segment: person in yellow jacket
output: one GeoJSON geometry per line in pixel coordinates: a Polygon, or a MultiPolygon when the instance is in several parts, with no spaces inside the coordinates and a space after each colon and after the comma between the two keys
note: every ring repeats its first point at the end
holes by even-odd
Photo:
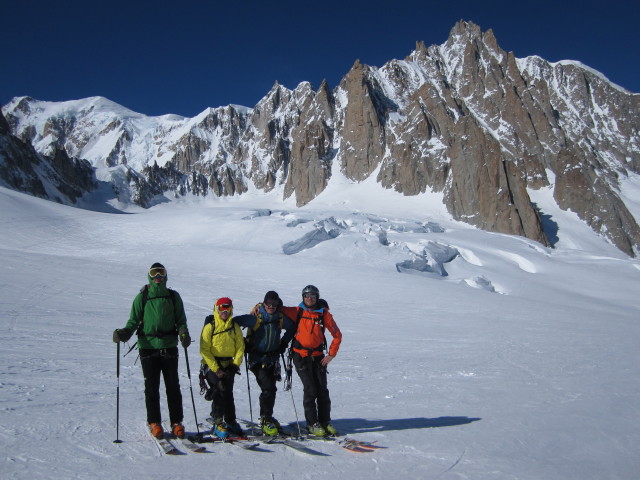
{"type": "Polygon", "coordinates": [[[214,433],[218,436],[224,438],[230,434],[242,436],[243,432],[236,419],[235,402],[233,393],[235,374],[239,374],[239,368],[242,363],[245,347],[244,339],[240,326],[233,321],[233,304],[231,298],[223,297],[217,300],[214,306],[213,315],[206,318],[200,339],[201,371],[209,386],[205,399],[212,401],[211,414],[214,424],[214,433]]]}

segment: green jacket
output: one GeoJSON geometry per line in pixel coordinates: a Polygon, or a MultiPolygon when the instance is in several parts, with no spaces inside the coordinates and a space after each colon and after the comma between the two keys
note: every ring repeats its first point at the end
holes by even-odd
{"type": "Polygon", "coordinates": [[[138,333],[138,348],[143,349],[157,349],[172,348],[178,346],[178,333],[187,332],[187,322],[182,299],[176,291],[170,292],[166,285],[166,279],[161,283],[157,284],[149,278],[148,293],[146,304],[143,312],[143,292],[141,291],[135,298],[132,305],[130,316],[125,328],[130,331],[138,333]],[[171,296],[173,294],[173,302],[171,296]]]}

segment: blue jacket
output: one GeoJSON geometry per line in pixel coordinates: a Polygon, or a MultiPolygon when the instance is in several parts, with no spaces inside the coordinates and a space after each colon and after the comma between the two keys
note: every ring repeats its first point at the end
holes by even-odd
{"type": "Polygon", "coordinates": [[[290,318],[278,311],[271,315],[267,312],[261,304],[258,315],[243,315],[234,317],[234,321],[240,326],[248,329],[248,334],[251,339],[251,348],[247,350],[249,354],[249,367],[259,362],[268,365],[272,364],[278,361],[280,345],[289,343],[295,332],[295,324],[290,318]],[[280,320],[282,314],[282,329],[280,320]]]}

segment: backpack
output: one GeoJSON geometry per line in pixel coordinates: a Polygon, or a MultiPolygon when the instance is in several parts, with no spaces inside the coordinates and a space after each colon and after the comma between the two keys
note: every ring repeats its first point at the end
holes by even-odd
{"type": "MultiPolygon", "coordinates": [[[[277,318],[273,318],[269,321],[264,322],[262,318],[262,313],[258,312],[256,316],[258,320],[257,321],[253,328],[247,329],[247,333],[245,337],[245,352],[249,353],[250,352],[254,351],[255,347],[253,340],[253,333],[262,325],[269,325],[278,322],[280,330],[282,330],[284,321],[282,312],[279,312],[277,318]]],[[[269,353],[268,351],[263,353],[269,353]]]]}
{"type": "MultiPolygon", "coordinates": [[[[168,287],[169,295],[158,296],[150,299],[148,297],[149,284],[145,284],[140,290],[142,297],[142,320],[139,326],[137,332],[137,336],[142,334],[143,325],[144,313],[146,307],[147,301],[152,300],[168,298],[170,299],[175,310],[176,298],[175,300],[176,292],[168,287]]],[[[170,334],[177,334],[177,327],[174,331],[167,333],[170,334]]]]}
{"type": "MultiPolygon", "coordinates": [[[[147,283],[139,290],[142,295],[142,319],[135,334],[139,336],[144,335],[143,330],[143,325],[144,313],[148,299],[149,301],[148,294],[149,285],[147,283]]],[[[175,298],[176,293],[173,289],[168,289],[169,295],[154,297],[151,300],[166,298],[170,298],[175,310],[176,299],[175,298]]],[[[124,356],[128,355],[131,351],[137,348],[137,342],[134,342],[133,346],[129,350],[124,356]]],[[[168,334],[177,334],[177,327],[175,330],[168,334]]]]}
{"type": "MultiPolygon", "coordinates": [[[[142,305],[143,315],[148,299],[148,295],[149,285],[147,284],[140,289],[140,291],[142,294],[142,305]]],[[[151,300],[166,298],[170,298],[174,307],[176,302],[175,297],[176,292],[168,287],[169,295],[154,297],[151,300]]]]}
{"type": "MultiPolygon", "coordinates": [[[[310,355],[314,351],[327,351],[327,344],[325,334],[325,327],[324,323],[325,319],[325,313],[328,307],[328,306],[324,300],[323,311],[318,323],[321,328],[322,334],[324,340],[323,343],[314,349],[303,347],[294,335],[292,342],[292,347],[308,351],[310,355]]],[[[304,310],[299,307],[296,322],[296,329],[301,319],[304,314],[304,310]]],[[[320,304],[320,301],[317,303],[320,304]]]]}

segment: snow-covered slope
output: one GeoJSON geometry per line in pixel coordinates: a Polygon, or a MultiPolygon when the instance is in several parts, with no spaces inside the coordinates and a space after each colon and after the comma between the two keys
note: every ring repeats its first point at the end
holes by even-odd
{"type": "MultiPolygon", "coordinates": [[[[0,315],[0,446],[4,452],[3,477],[15,479],[189,478],[280,479],[390,478],[599,480],[605,478],[632,479],[640,469],[636,446],[640,443],[640,365],[637,291],[640,284],[640,265],[590,231],[566,212],[550,211],[563,227],[555,250],[523,238],[482,232],[438,214],[429,216],[431,198],[421,195],[408,205],[398,194],[371,196],[365,181],[359,194],[326,191],[313,209],[282,205],[280,199],[251,195],[217,200],[190,198],[130,214],[107,214],[67,207],[0,188],[0,261],[2,265],[0,315]],[[341,351],[329,367],[334,424],[343,432],[387,446],[369,454],[354,454],[322,442],[311,445],[328,456],[312,457],[275,445],[250,453],[227,445],[211,446],[208,454],[163,457],[144,431],[143,378],[134,353],[121,359],[119,444],[115,444],[116,352],[110,333],[125,324],[133,297],[146,280],[146,269],[157,260],[169,269],[169,285],[182,294],[192,335],[197,335],[216,298],[230,295],[238,313],[245,313],[270,290],[275,288],[287,304],[297,304],[303,285],[317,284],[344,335],[341,351]]],[[[189,354],[198,420],[205,419],[209,406],[197,392],[198,345],[191,346],[189,354]]],[[[275,415],[284,423],[296,421],[291,394],[279,390],[275,415]]],[[[179,366],[188,431],[196,431],[184,361],[179,366]]],[[[250,416],[245,369],[234,388],[239,416],[250,416]]],[[[299,415],[302,409],[301,384],[294,373],[293,398],[299,415]]],[[[252,376],[249,381],[256,414],[258,389],[252,376]]]]}

